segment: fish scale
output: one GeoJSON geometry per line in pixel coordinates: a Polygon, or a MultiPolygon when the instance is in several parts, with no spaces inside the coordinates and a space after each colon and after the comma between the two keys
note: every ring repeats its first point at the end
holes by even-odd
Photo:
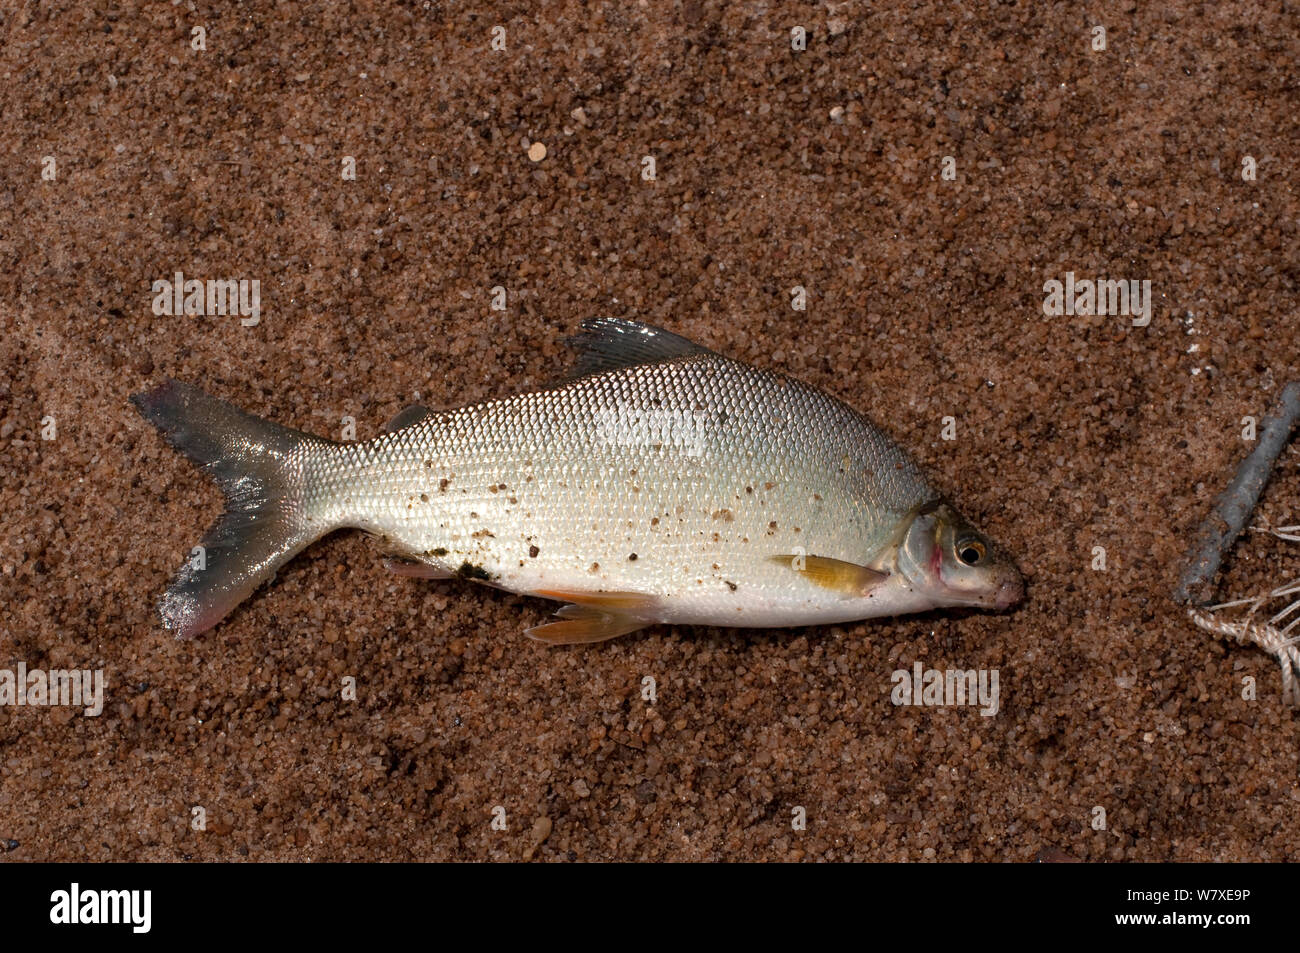
{"type": "Polygon", "coordinates": [[[260,571],[336,528],[355,527],[376,535],[406,575],[463,576],[513,591],[572,601],[563,621],[529,632],[554,641],[590,641],[655,622],[733,625],[794,625],[855,619],[947,604],[917,580],[938,549],[928,549],[908,574],[900,560],[914,525],[946,506],[909,457],[867,418],[836,398],[775,372],[754,368],[647,325],[608,319],[586,323],[577,377],[541,390],[440,412],[409,407],[382,435],[362,443],[338,444],[279,428],[174,382],[136,401],[174,442],[222,477],[245,480],[244,501],[210,532],[220,583],[184,568],[162,603],[164,619],[187,635],[218,618],[251,591],[241,561],[260,571]],[[248,431],[263,426],[263,462],[248,431]]]}

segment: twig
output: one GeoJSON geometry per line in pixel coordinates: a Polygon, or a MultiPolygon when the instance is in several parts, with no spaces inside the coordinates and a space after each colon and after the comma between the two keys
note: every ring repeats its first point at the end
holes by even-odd
{"type": "Polygon", "coordinates": [[[1213,601],[1214,580],[1224,555],[1243,529],[1300,414],[1300,380],[1285,386],[1273,411],[1261,424],[1257,446],[1238,468],[1232,481],[1219,497],[1212,512],[1201,525],[1191,559],[1174,593],[1174,598],[1178,603],[1204,605],[1213,601]]]}

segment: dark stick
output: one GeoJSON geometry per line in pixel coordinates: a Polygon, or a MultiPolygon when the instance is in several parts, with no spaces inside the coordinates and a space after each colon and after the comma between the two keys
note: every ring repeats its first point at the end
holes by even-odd
{"type": "Polygon", "coordinates": [[[1199,528],[1197,542],[1188,566],[1182,575],[1174,594],[1176,602],[1203,605],[1213,602],[1213,583],[1223,557],[1246,524],[1300,413],[1300,380],[1286,384],[1272,413],[1263,420],[1256,449],[1239,465],[1233,480],[1218,498],[1212,511],[1199,528]]]}

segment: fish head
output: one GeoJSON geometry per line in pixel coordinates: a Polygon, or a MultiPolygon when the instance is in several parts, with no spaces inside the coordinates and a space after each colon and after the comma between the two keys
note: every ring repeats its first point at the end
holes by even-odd
{"type": "Polygon", "coordinates": [[[1020,602],[1024,595],[1024,582],[1014,563],[945,501],[921,507],[912,518],[898,547],[897,569],[917,592],[931,597],[935,607],[969,606],[998,609],[1006,609],[1020,602]]]}

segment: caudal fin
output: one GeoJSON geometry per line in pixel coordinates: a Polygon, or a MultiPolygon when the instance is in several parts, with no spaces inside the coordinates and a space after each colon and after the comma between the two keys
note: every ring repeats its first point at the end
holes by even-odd
{"type": "Polygon", "coordinates": [[[176,630],[178,638],[190,638],[212,628],[288,560],[335,526],[314,523],[303,510],[304,475],[309,458],[332,442],[252,416],[189,385],[169,379],[155,389],[130,397],[141,414],[160,429],[167,440],[213,477],[225,495],[226,511],[202,538],[199,548],[181,568],[158,604],[164,627],[176,630]]]}

